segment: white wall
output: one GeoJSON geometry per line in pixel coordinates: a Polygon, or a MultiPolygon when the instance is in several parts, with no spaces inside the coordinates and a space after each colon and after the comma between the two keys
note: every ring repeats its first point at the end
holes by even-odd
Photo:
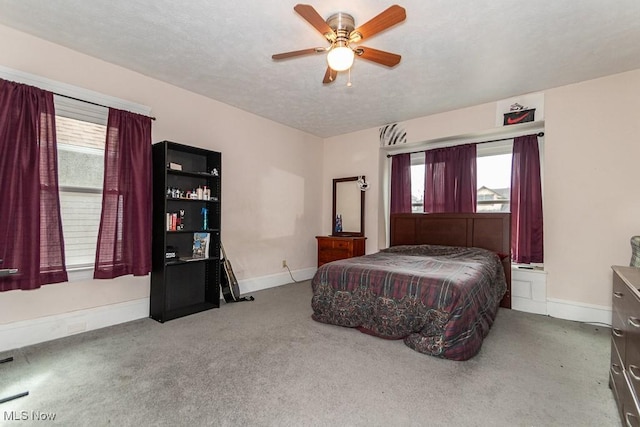
{"type": "MultiPolygon", "coordinates": [[[[594,313],[611,308],[611,265],[628,265],[631,254],[629,238],[640,233],[640,196],[637,174],[640,157],[640,69],[629,72],[544,91],[545,101],[545,135],[543,183],[544,187],[545,243],[545,269],[547,273],[547,296],[550,306],[549,313],[559,317],[574,318],[562,307],[577,306],[594,313]]],[[[330,177],[366,173],[369,181],[378,184],[366,194],[380,200],[383,166],[386,154],[380,148],[377,128],[325,140],[324,188],[325,206],[330,195],[330,177]]],[[[495,131],[496,103],[490,103],[403,122],[407,135],[407,144],[467,134],[485,134],[495,131]]],[[[366,203],[367,237],[385,246],[377,235],[385,216],[375,204],[366,203]]],[[[322,227],[330,227],[330,214],[324,212],[322,227]]],[[[377,244],[367,244],[367,253],[377,250],[377,244]]]]}
{"type": "MultiPolygon", "coordinates": [[[[315,269],[316,259],[315,234],[321,233],[322,191],[322,164],[316,160],[323,155],[322,139],[105,62],[0,25],[0,65],[152,107],[152,113],[157,119],[153,124],[153,141],[168,140],[223,152],[222,238],[243,292],[289,282],[289,274],[280,265],[284,258],[292,270],[306,276],[315,269]]],[[[122,277],[115,280],[85,281],[50,285],[31,291],[12,291],[0,293],[0,329],[45,317],[77,312],[95,307],[116,306],[133,301],[145,302],[149,295],[149,278],[122,277]]]]}

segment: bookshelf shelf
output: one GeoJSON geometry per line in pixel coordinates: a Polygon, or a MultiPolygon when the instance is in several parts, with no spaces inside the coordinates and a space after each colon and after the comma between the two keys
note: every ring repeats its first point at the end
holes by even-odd
{"type": "Polygon", "coordinates": [[[153,231],[150,317],[160,322],[166,321],[201,311],[219,307],[220,297],[220,264],[221,184],[221,153],[202,149],[168,141],[163,141],[152,145],[154,179],[153,202],[153,231]],[[190,193],[196,193],[199,198],[191,198],[190,193]]]}

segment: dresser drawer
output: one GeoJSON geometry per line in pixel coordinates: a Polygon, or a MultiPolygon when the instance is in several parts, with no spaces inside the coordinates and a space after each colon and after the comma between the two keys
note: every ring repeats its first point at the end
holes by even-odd
{"type": "MultiPolygon", "coordinates": [[[[632,392],[630,388],[630,384],[627,384],[627,391],[624,396],[623,411],[622,420],[624,425],[634,427],[640,427],[640,411],[637,400],[636,395],[632,392]]],[[[630,376],[625,375],[628,382],[630,376]]]]}
{"type": "Polygon", "coordinates": [[[629,294],[625,305],[627,306],[625,331],[626,337],[625,351],[624,359],[624,365],[632,390],[636,395],[640,394],[640,306],[640,302],[634,294],[629,294]]]}
{"type": "Polygon", "coordinates": [[[333,249],[331,250],[326,250],[318,252],[318,258],[319,262],[325,263],[337,260],[348,258],[351,256],[348,250],[339,250],[333,249]]]}
{"type": "Polygon", "coordinates": [[[316,236],[318,252],[318,267],[326,263],[338,260],[364,255],[365,251],[365,237],[358,237],[316,236]]]}
{"type": "Polygon", "coordinates": [[[640,302],[634,293],[618,274],[614,274],[613,279],[613,293],[612,300],[613,310],[619,313],[620,317],[625,320],[625,330],[632,325],[626,323],[629,316],[640,316],[640,302]]]}
{"type": "Polygon", "coordinates": [[[620,358],[624,358],[626,353],[626,337],[627,333],[626,331],[625,322],[623,319],[623,314],[614,308],[612,315],[612,324],[611,333],[612,341],[615,345],[620,356],[620,358]]]}
{"type": "Polygon", "coordinates": [[[624,395],[625,397],[627,392],[626,390],[627,386],[625,376],[623,364],[617,351],[615,343],[612,338],[611,347],[610,378],[610,387],[613,391],[621,418],[623,414],[624,395]]]}
{"type": "Polygon", "coordinates": [[[327,239],[318,239],[318,249],[323,250],[341,249],[345,250],[349,250],[352,246],[351,242],[343,240],[327,239]]]}
{"type": "Polygon", "coordinates": [[[640,286],[640,269],[626,266],[613,266],[612,323],[612,332],[610,376],[610,386],[619,409],[623,426],[640,426],[640,411],[638,401],[638,392],[640,392],[640,294],[638,290],[640,286]]]}

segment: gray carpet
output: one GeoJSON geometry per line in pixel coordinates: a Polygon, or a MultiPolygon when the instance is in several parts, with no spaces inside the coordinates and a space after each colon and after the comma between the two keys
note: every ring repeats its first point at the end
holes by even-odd
{"type": "Polygon", "coordinates": [[[383,340],[349,329],[314,322],[311,318],[309,281],[256,292],[254,302],[221,304],[221,308],[178,319],[162,324],[144,319],[0,354],[0,359],[11,356],[16,360],[0,365],[0,398],[28,390],[30,395],[0,405],[0,424],[18,425],[45,424],[32,418],[54,414],[53,424],[69,426],[180,426],[184,425],[319,426],[616,426],[620,423],[608,381],[610,329],[502,309],[478,356],[466,362],[448,361],[417,353],[398,341],[383,340]]]}

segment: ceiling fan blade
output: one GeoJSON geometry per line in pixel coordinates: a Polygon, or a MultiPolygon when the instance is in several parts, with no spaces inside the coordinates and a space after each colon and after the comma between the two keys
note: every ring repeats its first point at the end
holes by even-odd
{"type": "Polygon", "coordinates": [[[388,67],[392,67],[396,65],[400,62],[401,56],[396,54],[363,46],[359,46],[356,50],[356,54],[361,58],[378,63],[384,65],[388,67]]]}
{"type": "Polygon", "coordinates": [[[329,40],[336,37],[333,36],[335,34],[333,30],[311,5],[303,4],[297,4],[293,9],[329,40]]]}
{"type": "Polygon", "coordinates": [[[336,80],[337,75],[337,71],[334,70],[329,67],[328,66],[323,80],[323,84],[333,83],[332,82],[336,80]]]}
{"type": "Polygon", "coordinates": [[[272,55],[272,59],[277,60],[283,59],[300,56],[314,53],[323,52],[325,51],[325,49],[319,48],[308,48],[310,49],[305,49],[301,50],[282,53],[272,55]]]}
{"type": "Polygon", "coordinates": [[[404,8],[398,5],[393,5],[364,24],[353,30],[350,37],[354,41],[358,41],[365,38],[370,37],[406,19],[406,12],[404,8]]]}

